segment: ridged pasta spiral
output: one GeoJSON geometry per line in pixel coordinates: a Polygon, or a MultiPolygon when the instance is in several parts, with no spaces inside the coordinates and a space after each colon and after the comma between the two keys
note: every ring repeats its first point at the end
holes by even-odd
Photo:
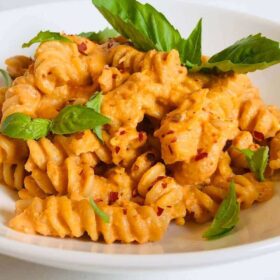
{"type": "Polygon", "coordinates": [[[56,88],[64,85],[77,86],[75,87],[84,86],[91,86],[93,83],[92,91],[96,90],[97,83],[97,79],[101,72],[105,64],[105,56],[104,52],[100,46],[85,38],[74,36],[69,37],[74,43],[69,43],[54,41],[46,42],[40,45],[36,52],[35,56],[34,73],[36,86],[45,94],[49,95],[53,95],[56,88]],[[83,51],[80,50],[81,43],[83,46],[83,51]]]}
{"type": "Polygon", "coordinates": [[[143,198],[143,203],[146,205],[151,205],[155,207],[159,207],[162,209],[169,209],[172,213],[172,219],[177,218],[184,217],[185,213],[185,208],[183,204],[183,194],[182,187],[176,183],[174,179],[171,177],[166,176],[166,172],[164,164],[157,162],[157,153],[151,150],[144,153],[138,157],[132,165],[130,175],[133,181],[136,192],[134,192],[143,198]]]}
{"type": "Polygon", "coordinates": [[[66,194],[70,196],[76,197],[80,196],[85,197],[89,196],[92,192],[94,184],[94,172],[93,168],[101,159],[110,164],[111,157],[96,138],[91,131],[88,130],[82,133],[73,135],[69,137],[61,136],[57,136],[52,140],[47,138],[43,138],[38,141],[32,140],[27,141],[30,153],[25,168],[32,174],[25,178],[25,189],[20,192],[20,197],[24,198],[37,196],[42,198],[48,195],[57,194],[61,195],[66,194]]]}
{"type": "Polygon", "coordinates": [[[9,187],[13,189],[18,190],[22,189],[24,177],[26,173],[24,167],[25,162],[28,156],[28,151],[26,143],[20,140],[12,139],[3,135],[0,135],[0,182],[9,187]]]}
{"type": "Polygon", "coordinates": [[[113,67],[105,66],[98,80],[100,88],[104,94],[118,87],[122,84],[129,78],[130,74],[127,72],[120,71],[120,70],[115,67],[113,67]]]}
{"type": "Polygon", "coordinates": [[[17,56],[11,57],[5,60],[5,64],[7,65],[7,70],[10,76],[14,79],[18,77],[22,76],[25,74],[29,67],[33,62],[33,60],[29,57],[19,55],[17,56]]]}
{"type": "Polygon", "coordinates": [[[32,75],[28,74],[18,78],[14,81],[13,86],[7,90],[5,100],[2,107],[2,120],[6,118],[9,115],[13,113],[18,112],[24,113],[32,117],[36,117],[37,110],[39,106],[41,99],[41,95],[39,91],[34,87],[34,79],[32,75]]]}
{"type": "Polygon", "coordinates": [[[127,71],[131,73],[140,72],[151,75],[156,82],[169,84],[174,82],[174,77],[181,77],[181,78],[186,76],[186,68],[181,66],[181,64],[178,51],[174,50],[167,52],[158,52],[154,50],[145,53],[138,51],[132,47],[123,45],[119,45],[111,49],[109,56],[109,64],[120,69],[127,71]]]}
{"type": "Polygon", "coordinates": [[[26,143],[22,140],[12,139],[6,136],[0,134],[0,162],[13,163],[17,163],[22,162],[26,160],[28,156],[28,151],[26,143]]]}
{"type": "Polygon", "coordinates": [[[261,99],[250,99],[243,103],[241,107],[239,119],[239,123],[240,129],[252,132],[258,132],[263,134],[264,138],[273,137],[278,132],[280,128],[280,124],[278,119],[273,115],[261,99]]]}
{"type": "Polygon", "coordinates": [[[280,133],[277,133],[275,137],[272,140],[270,144],[270,153],[269,166],[273,171],[276,170],[280,169],[280,133]]]}
{"type": "MultiPolygon", "coordinates": [[[[251,207],[254,202],[262,202],[270,199],[274,192],[274,187],[272,182],[268,181],[263,182],[259,182],[252,173],[248,173],[243,175],[235,175],[232,179],[235,184],[236,194],[237,192],[237,198],[242,208],[246,208],[251,207]]],[[[229,181],[216,185],[212,185],[206,186],[202,190],[215,200],[222,201],[226,195],[228,191],[229,185],[229,181]]]]}
{"type": "Polygon", "coordinates": [[[166,230],[170,220],[168,211],[163,211],[160,216],[153,207],[147,206],[140,206],[132,203],[122,206],[111,206],[98,204],[99,208],[109,216],[109,223],[107,224],[97,215],[93,212],[87,200],[72,201],[66,197],[56,197],[52,196],[42,200],[39,198],[34,198],[26,208],[9,222],[9,226],[16,230],[31,234],[36,233],[47,236],[58,236],[62,238],[67,236],[74,237],[80,237],[86,233],[94,242],[102,235],[106,243],[112,243],[116,241],[120,241],[124,243],[130,243],[135,241],[139,243],[144,243],[150,241],[156,241],[161,239],[166,230]]]}
{"type": "Polygon", "coordinates": [[[205,193],[195,186],[185,186],[183,187],[184,197],[184,201],[187,213],[187,219],[193,219],[195,222],[200,223],[204,223],[210,220],[214,217],[216,212],[218,208],[218,203],[216,203],[214,199],[206,193],[205,193]]]}
{"type": "Polygon", "coordinates": [[[231,178],[232,178],[234,174],[232,169],[231,166],[231,159],[228,153],[227,152],[223,152],[220,156],[220,158],[218,164],[217,169],[213,175],[211,179],[211,183],[215,185],[220,183],[223,182],[227,181],[231,178]]]}
{"type": "Polygon", "coordinates": [[[23,183],[25,175],[24,162],[11,163],[5,162],[0,162],[0,182],[12,189],[20,191],[23,187],[23,183]]]}
{"type": "Polygon", "coordinates": [[[162,157],[166,164],[174,164],[174,176],[181,185],[207,183],[208,178],[212,176],[216,169],[220,155],[227,141],[233,139],[238,132],[237,126],[238,124],[239,99],[240,91],[247,91],[247,83],[239,84],[239,80],[234,76],[226,75],[218,79],[214,77],[208,88],[189,94],[187,99],[183,102],[174,110],[167,114],[161,123],[161,127],[156,131],[155,136],[160,139],[161,145],[162,157]]]}

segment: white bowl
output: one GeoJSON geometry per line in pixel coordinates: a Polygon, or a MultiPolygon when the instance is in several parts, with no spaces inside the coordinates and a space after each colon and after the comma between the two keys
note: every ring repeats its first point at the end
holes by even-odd
{"type": "MultiPolygon", "coordinates": [[[[242,211],[240,221],[233,233],[222,239],[214,241],[206,241],[200,236],[207,226],[193,225],[182,227],[171,225],[164,239],[160,242],[141,245],[125,245],[119,244],[107,245],[84,240],[60,239],[37,236],[27,235],[13,231],[6,227],[7,220],[13,215],[16,194],[3,187],[0,191],[0,253],[37,263],[76,270],[107,272],[121,271],[125,272],[149,270],[175,270],[221,263],[254,256],[280,249],[280,217],[279,213],[280,197],[278,193],[267,203],[256,205],[250,209],[242,211]]],[[[66,31],[73,34],[83,31],[96,31],[105,27],[107,23],[91,4],[90,0],[85,1],[67,1],[55,4],[41,5],[7,11],[0,13],[0,28],[1,44],[0,59],[2,63],[6,57],[18,54],[31,54],[34,49],[25,50],[21,49],[21,44],[31,38],[40,30],[66,31]]],[[[203,49],[205,54],[212,54],[243,37],[260,32],[280,42],[279,25],[259,18],[218,8],[177,1],[159,0],[149,1],[167,16],[183,35],[187,36],[201,16],[203,19],[203,49]]],[[[256,85],[260,87],[262,95],[266,102],[280,105],[279,89],[280,85],[279,73],[280,66],[275,66],[267,70],[255,73],[251,75],[256,85]]]]}

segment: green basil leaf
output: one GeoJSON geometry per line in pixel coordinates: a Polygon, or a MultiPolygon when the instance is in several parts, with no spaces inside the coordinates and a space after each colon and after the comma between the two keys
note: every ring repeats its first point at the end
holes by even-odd
{"type": "Polygon", "coordinates": [[[36,43],[40,43],[50,41],[58,41],[69,42],[67,43],[72,42],[70,39],[60,34],[60,33],[48,31],[40,31],[35,37],[28,42],[23,44],[22,46],[23,48],[27,48],[36,43]]]}
{"type": "Polygon", "coordinates": [[[201,44],[202,42],[202,19],[200,19],[195,28],[187,39],[183,39],[181,40],[176,48],[179,51],[181,60],[186,66],[191,68],[193,66],[201,64],[202,48],[201,44]]]}
{"type": "Polygon", "coordinates": [[[97,32],[84,32],[79,34],[79,36],[87,38],[90,40],[101,44],[106,42],[108,39],[118,37],[119,35],[119,34],[116,30],[108,28],[105,28],[104,30],[97,32]]]}
{"type": "Polygon", "coordinates": [[[83,131],[87,129],[93,129],[99,126],[109,123],[110,119],[96,112],[92,109],[79,105],[71,105],[63,108],[58,115],[52,122],[51,131],[55,134],[70,134],[83,131]]]}
{"type": "Polygon", "coordinates": [[[215,239],[223,237],[223,236],[229,232],[235,227],[238,222],[239,218],[240,206],[238,202],[237,201],[235,189],[235,185],[233,181],[231,181],[230,184],[229,188],[229,192],[228,194],[221,204],[217,212],[211,225],[205,233],[204,231],[203,237],[209,239],[215,239]]]}
{"type": "Polygon", "coordinates": [[[92,0],[94,5],[114,28],[116,30],[125,37],[131,40],[138,49],[145,51],[153,49],[161,51],[169,51],[172,49],[178,49],[183,64],[190,65],[200,63],[201,45],[201,21],[188,39],[183,39],[178,30],[174,28],[164,15],[148,4],[142,4],[135,0],[92,0]]]}
{"type": "Polygon", "coordinates": [[[0,69],[0,73],[2,76],[4,83],[4,84],[6,87],[10,87],[11,86],[13,81],[8,72],[2,69],[0,69]]]}
{"type": "Polygon", "coordinates": [[[99,113],[100,113],[101,105],[103,97],[102,96],[102,92],[96,92],[89,100],[86,104],[86,107],[90,108],[99,113]]]}
{"type": "Polygon", "coordinates": [[[44,119],[36,118],[38,119],[33,119],[29,116],[22,113],[15,113],[8,116],[3,122],[0,129],[1,133],[12,138],[20,139],[25,140],[33,139],[37,140],[38,139],[46,136],[49,132],[51,121],[44,119]]]}
{"type": "Polygon", "coordinates": [[[244,149],[240,150],[239,151],[244,154],[248,163],[250,169],[256,176],[259,181],[264,181],[265,179],[264,175],[268,162],[269,154],[269,150],[268,146],[264,146],[266,147],[260,147],[257,151],[253,151],[248,149],[244,149]]]}
{"type": "Polygon", "coordinates": [[[89,202],[91,206],[94,211],[105,223],[109,223],[110,221],[110,217],[103,211],[99,208],[91,196],[89,199],[89,202]]]}
{"type": "MultiPolygon", "coordinates": [[[[86,104],[86,107],[90,108],[94,110],[98,113],[100,113],[101,106],[102,100],[102,93],[100,92],[96,92],[89,100],[86,104]]],[[[102,132],[102,128],[103,127],[99,126],[95,128],[94,127],[93,131],[99,139],[102,143],[103,141],[102,132]]]]}
{"type": "Polygon", "coordinates": [[[199,66],[196,66],[191,69],[192,72],[202,71],[213,72],[221,71],[222,72],[234,71],[236,73],[240,73],[255,72],[253,71],[264,69],[275,64],[280,63],[280,43],[264,37],[260,33],[255,35],[251,35],[238,41],[232,45],[220,52],[211,57],[208,62],[203,64],[199,66]]]}

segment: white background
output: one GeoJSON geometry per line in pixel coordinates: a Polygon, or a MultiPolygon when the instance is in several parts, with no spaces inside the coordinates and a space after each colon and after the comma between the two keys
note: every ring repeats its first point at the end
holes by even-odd
{"type": "MultiPolygon", "coordinates": [[[[119,275],[109,275],[92,274],[80,272],[74,272],[46,267],[21,261],[0,255],[0,280],[45,280],[49,279],[56,280],[87,280],[91,279],[100,280],[114,279],[119,280],[125,279],[138,280],[147,280],[151,279],[156,280],[174,279],[178,280],[182,279],[195,280],[205,279],[209,280],[213,279],[217,280],[221,279],[234,280],[238,279],[271,280],[280,280],[280,253],[276,253],[236,263],[212,267],[205,269],[197,269],[185,272],[155,274],[119,275]]],[[[196,0],[195,2],[199,2],[226,7],[256,15],[280,22],[280,0],[196,0]]],[[[22,6],[47,2],[55,2],[58,0],[0,0],[0,10],[9,9],[22,6]]]]}

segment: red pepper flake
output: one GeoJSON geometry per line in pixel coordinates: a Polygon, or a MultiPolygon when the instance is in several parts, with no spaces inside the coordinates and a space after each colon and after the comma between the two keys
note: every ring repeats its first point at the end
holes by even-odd
{"type": "Polygon", "coordinates": [[[139,170],[139,166],[138,165],[134,165],[133,167],[133,171],[135,171],[139,170]]]}
{"type": "Polygon", "coordinates": [[[162,183],[162,187],[164,190],[167,186],[167,183],[165,182],[162,183]]]}
{"type": "Polygon", "coordinates": [[[103,202],[103,200],[99,198],[93,200],[97,203],[100,202],[103,202]]]}
{"type": "Polygon", "coordinates": [[[168,147],[170,154],[173,154],[173,151],[170,145],[168,145],[168,147]]]}
{"type": "Polygon", "coordinates": [[[116,154],[118,154],[120,150],[120,147],[118,145],[115,149],[116,154]]]}
{"type": "Polygon", "coordinates": [[[141,143],[144,139],[144,135],[145,136],[143,132],[139,132],[138,137],[138,138],[141,143]]]}
{"type": "Polygon", "coordinates": [[[195,161],[203,160],[202,159],[207,157],[208,155],[208,153],[206,152],[201,152],[197,154],[195,158],[195,161]]]}
{"type": "Polygon", "coordinates": [[[123,214],[126,215],[127,215],[127,209],[124,208],[123,210],[123,214]]]}
{"type": "Polygon", "coordinates": [[[175,143],[177,140],[176,136],[175,138],[174,138],[169,142],[171,143],[175,143]]]}
{"type": "Polygon", "coordinates": [[[135,189],[133,189],[132,193],[132,197],[134,197],[138,196],[138,191],[136,187],[135,189]]]}
{"type": "Polygon", "coordinates": [[[164,210],[163,208],[159,207],[157,207],[157,216],[161,216],[164,210]]]}
{"type": "Polygon", "coordinates": [[[127,133],[125,132],[127,131],[123,130],[121,132],[120,130],[120,135],[123,135],[127,133]]]}
{"type": "Polygon", "coordinates": [[[263,141],[265,138],[264,134],[260,132],[256,131],[253,131],[253,136],[256,140],[261,141],[263,141]]]}
{"type": "Polygon", "coordinates": [[[78,44],[78,49],[80,53],[85,54],[86,50],[87,50],[87,46],[86,43],[82,42],[83,43],[78,44]]]}
{"type": "Polygon", "coordinates": [[[165,135],[173,134],[175,132],[173,130],[169,130],[168,133],[167,131],[165,135]]]}
{"type": "Polygon", "coordinates": [[[111,204],[115,202],[117,200],[118,200],[119,195],[118,192],[110,192],[109,195],[109,199],[108,200],[109,204],[111,204]]]}

